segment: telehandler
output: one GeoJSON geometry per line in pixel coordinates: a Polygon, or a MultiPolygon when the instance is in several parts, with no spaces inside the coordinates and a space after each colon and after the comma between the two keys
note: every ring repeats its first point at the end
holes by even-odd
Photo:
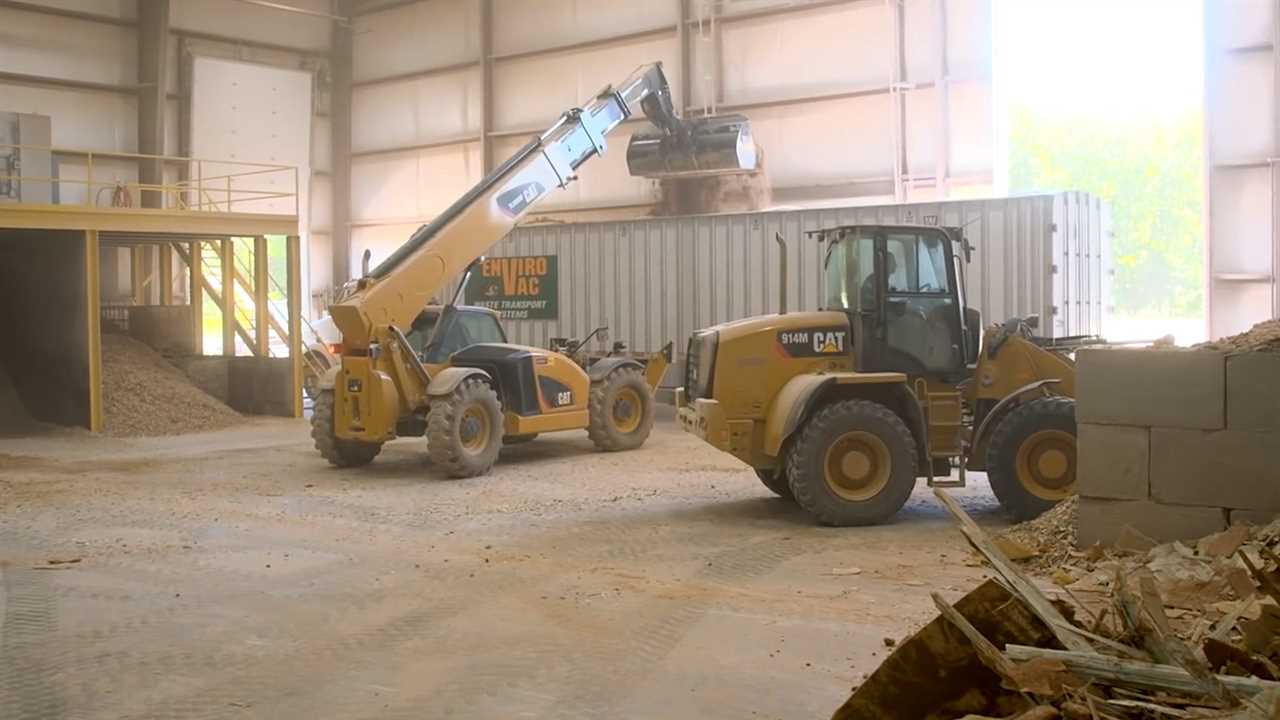
{"type": "Polygon", "coordinates": [[[847,225],[808,233],[824,246],[825,310],[786,313],[785,242],[780,312],[717,325],[694,333],[688,342],[684,385],[676,393],[681,427],[751,466],[765,486],[780,496],[791,498],[823,524],[841,526],[876,524],[890,519],[905,503],[920,476],[934,486],[964,485],[966,470],[985,470],[997,499],[1017,520],[1034,517],[1074,492],[1076,472],[1076,425],[1074,417],[1074,364],[1066,351],[1097,338],[1044,339],[1033,336],[1037,318],[1014,319],[981,332],[979,312],[966,307],[963,266],[972,251],[959,228],[907,225],[847,225]],[[959,480],[950,480],[952,462],[959,464],[959,480]]]}
{"type": "Polygon", "coordinates": [[[631,174],[651,177],[749,172],[756,168],[756,151],[745,117],[732,115],[684,120],[676,115],[660,63],[642,66],[618,86],[605,87],[583,107],[569,110],[546,132],[530,141],[373,269],[365,271],[328,310],[342,340],[341,362],[319,378],[311,427],[316,448],[333,466],[348,467],[371,463],[384,443],[400,435],[425,435],[433,465],[454,478],[485,474],[495,462],[504,440],[517,441],[543,432],[585,429],[598,449],[611,451],[638,448],[648,437],[654,417],[652,388],[646,382],[643,363],[628,357],[604,357],[585,369],[571,358],[545,349],[508,344],[493,316],[461,310],[455,304],[475,263],[545,196],[577,179],[578,167],[606,151],[605,137],[621,123],[642,113],[655,128],[633,133],[626,156],[631,174]],[[452,300],[443,308],[425,345],[417,349],[405,334],[433,296],[458,275],[464,276],[452,300]]]}

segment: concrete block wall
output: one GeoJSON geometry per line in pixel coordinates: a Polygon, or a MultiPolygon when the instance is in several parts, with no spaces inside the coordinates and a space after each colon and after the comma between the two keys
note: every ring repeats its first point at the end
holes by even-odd
{"type": "Polygon", "coordinates": [[[1233,522],[1265,523],[1280,513],[1280,354],[1260,353],[1227,354],[1208,350],[1089,349],[1077,355],[1078,484],[1081,497],[1077,531],[1080,546],[1115,543],[1129,527],[1158,541],[1195,538],[1223,529],[1233,522]]]}

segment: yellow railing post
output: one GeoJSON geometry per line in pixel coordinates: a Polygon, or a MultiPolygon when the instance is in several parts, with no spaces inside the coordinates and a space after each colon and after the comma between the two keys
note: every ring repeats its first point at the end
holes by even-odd
{"type": "Polygon", "coordinates": [[[203,280],[201,258],[202,248],[201,241],[189,242],[189,251],[188,262],[190,278],[188,291],[192,317],[193,329],[193,347],[196,355],[204,355],[203,304],[203,280]]]}
{"type": "Polygon", "coordinates": [[[235,329],[237,323],[234,310],[235,285],[234,264],[234,238],[226,237],[221,240],[221,255],[220,282],[222,301],[222,316],[223,356],[236,356],[236,340],[235,329]]]}
{"type": "Polygon", "coordinates": [[[269,248],[266,236],[255,236],[254,243],[253,269],[254,273],[253,288],[255,299],[254,323],[257,355],[264,357],[270,357],[269,329],[270,308],[269,301],[269,248]]]}
{"type": "Polygon", "coordinates": [[[300,240],[298,235],[289,235],[286,242],[287,264],[288,335],[286,339],[291,365],[293,417],[301,417],[303,412],[302,399],[302,349],[301,326],[302,298],[300,264],[300,240]]]}
{"type": "Polygon", "coordinates": [[[88,408],[87,427],[92,432],[101,432],[103,427],[102,378],[101,353],[99,236],[97,230],[86,230],[85,235],[85,283],[88,366],[88,408]]]}
{"type": "Polygon", "coordinates": [[[173,305],[173,249],[170,244],[165,243],[159,246],[159,300],[161,305],[173,305]]]}
{"type": "Polygon", "coordinates": [[[147,305],[147,296],[145,287],[144,246],[137,244],[129,245],[131,265],[131,286],[133,302],[136,305],[147,305]]]}
{"type": "Polygon", "coordinates": [[[85,204],[91,206],[96,205],[96,199],[93,186],[93,153],[89,152],[87,156],[86,194],[85,200],[85,204]]]}

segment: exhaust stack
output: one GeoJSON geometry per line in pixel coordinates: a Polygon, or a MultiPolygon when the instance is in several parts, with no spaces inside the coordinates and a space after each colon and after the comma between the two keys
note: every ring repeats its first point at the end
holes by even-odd
{"type": "Polygon", "coordinates": [[[757,149],[752,137],[749,119],[739,113],[684,120],[675,120],[673,129],[661,129],[633,134],[627,149],[627,163],[630,175],[653,178],[718,175],[753,172],[757,169],[757,149]]]}

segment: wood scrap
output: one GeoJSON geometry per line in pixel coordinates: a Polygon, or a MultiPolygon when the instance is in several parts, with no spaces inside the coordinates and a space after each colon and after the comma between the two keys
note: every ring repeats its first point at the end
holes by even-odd
{"type": "MultiPolygon", "coordinates": [[[[1086,679],[1104,682],[1117,682],[1130,687],[1195,695],[1201,691],[1200,681],[1182,668],[1170,665],[1149,663],[1106,656],[1092,652],[1067,651],[1018,645],[1007,645],[1004,653],[1013,660],[1022,661],[1037,658],[1058,659],[1072,672],[1086,679]]],[[[1280,682],[1268,681],[1250,677],[1215,676],[1232,692],[1245,696],[1251,696],[1267,690],[1280,690],[1280,682]]]]}

